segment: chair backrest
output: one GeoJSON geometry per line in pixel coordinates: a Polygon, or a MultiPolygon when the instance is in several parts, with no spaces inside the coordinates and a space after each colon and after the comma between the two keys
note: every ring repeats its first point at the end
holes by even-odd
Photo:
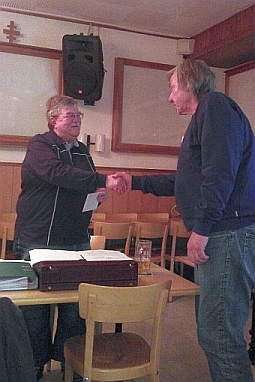
{"type": "Polygon", "coordinates": [[[171,250],[170,255],[170,271],[174,273],[174,264],[175,260],[176,250],[177,239],[180,238],[189,238],[191,234],[186,228],[183,221],[180,219],[171,219],[170,223],[169,232],[170,236],[172,236],[171,250]]]}
{"type": "Polygon", "coordinates": [[[153,259],[153,246],[152,249],[152,261],[156,262],[160,262],[161,266],[165,268],[165,260],[166,248],[169,230],[169,223],[167,222],[138,222],[135,224],[136,242],[140,239],[161,239],[160,257],[158,255],[155,259],[155,255],[153,259]]]}
{"type": "Polygon", "coordinates": [[[15,222],[13,221],[14,222],[6,221],[8,222],[0,221],[0,238],[2,242],[1,245],[1,253],[0,257],[1,259],[5,259],[6,257],[6,253],[7,241],[12,241],[14,240],[15,222]]]}
{"type": "Polygon", "coordinates": [[[133,233],[134,228],[134,224],[130,223],[126,223],[104,222],[94,222],[94,232],[93,230],[94,235],[101,235],[105,236],[106,240],[121,240],[121,239],[125,240],[125,246],[124,253],[129,256],[130,249],[130,245],[133,233]]]}
{"type": "MultiPolygon", "coordinates": [[[[162,284],[156,284],[148,286],[129,287],[110,287],[88,284],[80,284],[79,289],[79,310],[80,316],[86,320],[86,342],[84,354],[84,375],[88,376],[88,380],[91,380],[95,328],[97,322],[104,323],[113,323],[120,322],[124,324],[151,320],[152,324],[150,335],[151,339],[150,344],[150,365],[147,369],[158,370],[160,354],[160,348],[163,324],[163,315],[166,305],[169,292],[162,284]]],[[[132,331],[129,324],[128,333],[132,331]]],[[[130,353],[133,350],[131,346],[130,353]]]]}
{"type": "Polygon", "coordinates": [[[144,286],[126,287],[104,286],[85,283],[81,283],[78,290],[79,300],[79,315],[86,320],[86,328],[91,318],[93,322],[110,323],[114,323],[118,322],[125,323],[138,322],[150,319],[156,318],[156,313],[159,305],[162,301],[160,301],[160,294],[162,290],[166,296],[164,305],[166,305],[169,290],[162,284],[156,284],[144,286]]]}
{"type": "Polygon", "coordinates": [[[168,222],[169,220],[169,214],[167,213],[139,213],[138,216],[137,220],[143,222],[168,222]]]}
{"type": "Polygon", "coordinates": [[[103,235],[92,235],[90,238],[90,245],[92,250],[106,249],[105,248],[106,237],[103,235]]]}
{"type": "Polygon", "coordinates": [[[92,214],[91,221],[94,222],[99,221],[99,222],[107,220],[106,219],[106,213],[94,212],[92,214]]]}
{"type": "Polygon", "coordinates": [[[133,223],[137,221],[138,219],[138,214],[136,213],[107,213],[106,216],[106,222],[129,222],[133,223]]]}

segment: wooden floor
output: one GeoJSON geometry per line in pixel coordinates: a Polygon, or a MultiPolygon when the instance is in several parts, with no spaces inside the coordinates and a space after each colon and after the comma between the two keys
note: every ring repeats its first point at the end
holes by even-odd
{"type": "MultiPolygon", "coordinates": [[[[166,313],[165,321],[162,344],[161,361],[161,382],[209,382],[210,378],[206,359],[203,352],[199,346],[197,341],[194,305],[194,297],[190,296],[186,297],[174,298],[172,302],[168,303],[166,313]]],[[[61,382],[60,364],[53,361],[53,370],[45,374],[41,382],[61,382]]],[[[247,325],[246,337],[249,342],[249,336],[248,331],[250,328],[250,319],[247,325]]],[[[137,327],[137,332],[144,333],[147,329],[137,327]]],[[[147,382],[147,378],[136,380],[136,382],[147,382]]],[[[253,367],[254,375],[255,382],[255,367],[253,367]]]]}

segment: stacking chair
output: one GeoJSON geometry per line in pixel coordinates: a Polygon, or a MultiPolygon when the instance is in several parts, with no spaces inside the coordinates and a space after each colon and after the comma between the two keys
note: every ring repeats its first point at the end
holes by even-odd
{"type": "Polygon", "coordinates": [[[169,214],[167,213],[163,213],[164,212],[160,213],[139,213],[138,215],[138,219],[136,220],[143,222],[166,222],[166,224],[169,220],[169,214]]]}
{"type": "Polygon", "coordinates": [[[118,248],[118,242],[116,247],[111,241],[111,248],[107,248],[112,249],[123,251],[129,257],[131,239],[133,234],[134,224],[130,223],[104,222],[94,222],[94,235],[101,235],[105,236],[106,240],[106,249],[107,247],[107,240],[116,241],[121,242],[119,241],[124,241],[125,243],[122,248],[122,246],[118,248]]]}
{"type": "Polygon", "coordinates": [[[165,267],[165,263],[166,249],[167,242],[169,229],[169,222],[142,222],[138,221],[135,225],[136,242],[140,239],[147,239],[152,240],[152,247],[151,258],[152,262],[156,263],[160,263],[161,267],[165,267]],[[155,243],[154,245],[155,241],[160,242],[160,248],[155,243]]]}
{"type": "Polygon", "coordinates": [[[89,227],[89,234],[92,235],[93,235],[94,222],[98,222],[97,221],[101,222],[106,220],[106,213],[97,212],[93,211],[90,224],[89,227]]]}
{"type": "Polygon", "coordinates": [[[92,235],[90,238],[90,245],[92,250],[96,250],[105,249],[105,247],[106,237],[102,235],[92,235]]]}
{"type": "Polygon", "coordinates": [[[0,221],[0,229],[1,249],[1,253],[0,258],[3,259],[9,258],[13,258],[13,255],[8,253],[7,255],[7,243],[8,241],[12,241],[14,240],[15,222],[11,222],[7,221],[6,222],[0,221]]]}
{"type": "Polygon", "coordinates": [[[93,211],[91,220],[92,222],[99,221],[105,221],[106,219],[106,213],[94,212],[93,211]]]}
{"type": "Polygon", "coordinates": [[[169,258],[170,262],[170,271],[174,273],[175,263],[180,263],[180,275],[183,276],[184,266],[184,264],[194,268],[195,264],[191,261],[189,259],[186,253],[184,254],[178,254],[177,251],[176,247],[177,243],[177,239],[184,238],[188,239],[189,238],[191,234],[186,228],[182,220],[180,219],[175,219],[177,220],[172,219],[170,223],[170,228],[169,232],[172,237],[172,240],[170,256],[167,255],[166,258],[169,258]]]}
{"type": "Polygon", "coordinates": [[[125,222],[129,222],[133,223],[137,221],[138,215],[137,213],[106,213],[106,222],[121,222],[121,223],[125,222]]]}
{"type": "Polygon", "coordinates": [[[13,258],[13,254],[8,252],[7,250],[8,245],[8,241],[13,241],[14,239],[14,233],[15,225],[17,214],[14,212],[1,212],[0,215],[0,229],[1,249],[0,259],[13,258]]]}
{"type": "Polygon", "coordinates": [[[169,291],[161,284],[156,284],[149,286],[125,287],[108,287],[82,283],[79,287],[79,315],[86,320],[86,336],[78,336],[67,339],[64,346],[65,365],[65,382],[73,382],[73,371],[82,376],[84,381],[122,381],[145,376],[149,376],[151,382],[160,382],[159,370],[160,350],[163,322],[163,315],[166,305],[169,291]],[[131,332],[132,323],[142,322],[150,319],[149,343],[140,335],[131,332]],[[119,322],[123,323],[122,332],[95,333],[95,329],[98,322],[103,323],[112,323],[119,322]],[[129,324],[128,331],[125,331],[125,324],[129,324]]]}

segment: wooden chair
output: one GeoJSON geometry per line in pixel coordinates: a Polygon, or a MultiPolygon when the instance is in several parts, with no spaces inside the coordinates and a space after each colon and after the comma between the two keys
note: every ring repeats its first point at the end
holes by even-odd
{"type": "Polygon", "coordinates": [[[183,276],[184,266],[184,264],[194,268],[195,264],[191,261],[189,259],[186,254],[184,254],[178,255],[176,248],[177,240],[181,238],[185,238],[187,239],[189,238],[191,233],[187,230],[182,220],[180,219],[172,219],[170,222],[170,227],[169,232],[172,237],[172,240],[170,256],[169,255],[165,256],[170,260],[170,271],[174,273],[174,267],[176,262],[180,263],[180,275],[183,276]]]}
{"type": "Polygon", "coordinates": [[[90,238],[90,245],[92,250],[94,250],[105,249],[106,237],[102,235],[92,235],[90,238]]]}
{"type": "Polygon", "coordinates": [[[8,241],[12,241],[14,240],[15,222],[5,221],[7,222],[0,221],[0,229],[1,249],[1,253],[0,258],[3,259],[10,258],[14,258],[13,254],[12,253],[8,253],[7,255],[7,243],[8,241]]]}
{"type": "Polygon", "coordinates": [[[107,243],[107,240],[113,240],[117,241],[118,240],[124,240],[125,242],[124,248],[114,247],[113,249],[119,250],[124,252],[128,257],[129,255],[130,249],[130,245],[133,233],[134,225],[131,223],[125,223],[105,222],[94,222],[94,235],[101,235],[105,236],[107,243]]]}
{"type": "Polygon", "coordinates": [[[143,222],[166,222],[166,224],[169,220],[169,214],[167,213],[139,213],[138,216],[137,220],[143,222]]]}
{"type": "Polygon", "coordinates": [[[152,240],[152,249],[151,260],[155,263],[160,263],[161,267],[165,267],[165,263],[166,249],[167,242],[169,229],[169,222],[137,222],[135,225],[136,242],[140,239],[148,239],[152,240]],[[155,239],[158,239],[160,242],[160,247],[154,246],[155,239]]]}
{"type": "Polygon", "coordinates": [[[106,213],[94,212],[93,211],[91,221],[94,222],[99,221],[99,222],[107,220],[106,219],[106,213]]]}
{"type": "Polygon", "coordinates": [[[137,213],[106,213],[106,222],[121,222],[121,223],[125,222],[129,222],[133,223],[137,221],[138,215],[137,213]]]}
{"type": "Polygon", "coordinates": [[[99,212],[95,212],[93,211],[90,224],[89,227],[89,234],[92,235],[93,235],[94,222],[98,222],[97,221],[101,222],[106,220],[106,214],[104,213],[99,212]]]}
{"type": "Polygon", "coordinates": [[[149,375],[150,382],[160,382],[159,372],[160,350],[163,322],[163,315],[166,305],[169,291],[161,284],[155,284],[150,286],[124,287],[108,287],[82,283],[79,287],[79,308],[80,316],[86,320],[86,335],[68,338],[64,345],[65,367],[65,382],[73,382],[73,371],[82,376],[84,381],[123,381],[149,375]],[[140,335],[133,333],[130,328],[132,323],[146,321],[152,322],[149,333],[150,343],[140,335]],[[95,327],[98,322],[114,323],[119,322],[123,323],[123,330],[119,332],[111,332],[95,334],[95,327]],[[125,324],[129,324],[128,331],[124,329],[125,324]]]}

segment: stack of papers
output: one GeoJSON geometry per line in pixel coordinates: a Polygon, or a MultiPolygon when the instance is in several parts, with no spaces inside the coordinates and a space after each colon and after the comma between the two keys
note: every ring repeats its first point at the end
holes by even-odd
{"type": "Polygon", "coordinates": [[[121,252],[117,251],[109,250],[97,250],[75,251],[58,250],[42,249],[34,249],[29,252],[31,261],[30,260],[31,265],[38,263],[42,261],[56,261],[75,260],[98,261],[100,261],[133,260],[121,252]]]}
{"type": "Polygon", "coordinates": [[[0,279],[0,289],[1,291],[6,290],[19,290],[28,289],[29,284],[28,283],[28,277],[26,277],[14,278],[16,277],[12,278],[0,279]]]}

